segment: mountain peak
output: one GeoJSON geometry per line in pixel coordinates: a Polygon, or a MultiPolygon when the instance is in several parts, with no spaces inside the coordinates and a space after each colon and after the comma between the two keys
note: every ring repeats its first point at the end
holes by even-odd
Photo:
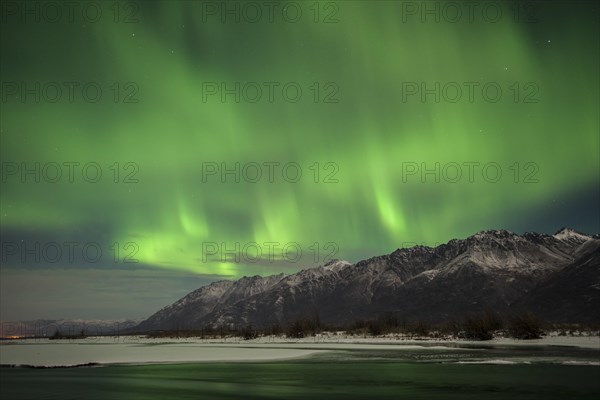
{"type": "Polygon", "coordinates": [[[591,239],[591,237],[587,235],[570,228],[563,227],[553,235],[553,237],[559,240],[571,240],[569,239],[582,240],[586,241],[590,239],[591,239]]]}
{"type": "Polygon", "coordinates": [[[511,237],[518,236],[518,235],[511,231],[503,229],[499,229],[501,230],[484,230],[479,232],[471,237],[478,238],[492,237],[499,238],[507,238],[511,237]]]}
{"type": "Polygon", "coordinates": [[[353,264],[349,262],[344,260],[337,259],[333,259],[325,263],[323,267],[324,269],[334,271],[342,269],[348,266],[352,265],[353,264]]]}
{"type": "Polygon", "coordinates": [[[490,230],[485,230],[481,231],[478,233],[477,234],[499,235],[515,235],[515,233],[511,231],[504,229],[488,229],[490,230]]]}

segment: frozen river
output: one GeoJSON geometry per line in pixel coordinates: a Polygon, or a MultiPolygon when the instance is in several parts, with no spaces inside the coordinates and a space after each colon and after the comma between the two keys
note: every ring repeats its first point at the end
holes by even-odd
{"type": "Polygon", "coordinates": [[[305,340],[292,343],[259,341],[226,343],[195,340],[169,340],[124,337],[116,339],[100,338],[66,341],[28,340],[2,342],[0,349],[0,399],[64,399],[68,398],[148,400],[169,398],[252,399],[363,399],[367,398],[456,399],[596,399],[600,394],[600,352],[595,338],[581,338],[570,346],[565,342],[556,344],[506,341],[490,343],[447,342],[397,343],[381,340],[328,343],[305,340]],[[14,368],[9,366],[71,366],[90,363],[99,364],[89,367],[67,368],[14,368]]]}
{"type": "Polygon", "coordinates": [[[342,357],[349,355],[374,354],[379,358],[409,361],[435,360],[446,363],[525,363],[537,362],[596,365],[600,363],[600,349],[597,337],[563,339],[563,343],[550,340],[534,342],[529,341],[473,342],[436,342],[432,341],[402,342],[384,339],[325,341],[320,342],[313,339],[289,342],[277,339],[252,341],[241,341],[233,339],[208,341],[196,339],[152,339],[122,336],[113,338],[105,337],[94,337],[76,340],[58,340],[36,339],[5,341],[0,345],[0,363],[5,366],[72,366],[86,364],[128,364],[205,362],[270,361],[313,357],[342,357]]]}

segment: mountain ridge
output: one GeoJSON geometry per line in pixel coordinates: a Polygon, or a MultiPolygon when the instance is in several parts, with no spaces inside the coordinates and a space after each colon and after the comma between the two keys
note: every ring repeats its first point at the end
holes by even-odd
{"type": "Polygon", "coordinates": [[[485,230],[463,239],[454,239],[437,247],[419,246],[397,249],[391,253],[372,257],[353,264],[343,260],[332,260],[322,265],[290,274],[244,277],[234,281],[218,281],[199,288],[149,317],[137,326],[138,331],[186,329],[198,329],[205,327],[282,324],[305,315],[318,313],[320,320],[326,323],[342,325],[361,319],[369,319],[385,313],[394,313],[403,318],[436,322],[446,321],[486,309],[492,309],[502,313],[513,313],[522,310],[532,311],[553,322],[598,322],[598,314],[594,312],[600,302],[600,238],[567,228],[562,228],[552,235],[530,232],[520,235],[507,230],[485,230]],[[568,274],[570,265],[581,270],[580,274],[568,274]],[[560,302],[560,307],[547,307],[560,302]]]}

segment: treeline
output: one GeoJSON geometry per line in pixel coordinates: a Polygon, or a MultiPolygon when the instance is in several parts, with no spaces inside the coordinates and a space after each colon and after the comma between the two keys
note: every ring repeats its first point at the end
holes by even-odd
{"type": "Polygon", "coordinates": [[[446,338],[450,337],[471,340],[490,340],[496,337],[506,337],[525,340],[540,338],[550,331],[556,331],[561,335],[574,334],[581,331],[596,332],[600,330],[600,326],[596,325],[566,324],[557,324],[549,323],[531,312],[522,312],[517,314],[503,316],[491,310],[470,314],[461,319],[453,320],[442,323],[429,323],[419,320],[408,322],[392,314],[387,314],[371,320],[357,321],[352,329],[346,332],[351,333],[360,333],[372,336],[379,336],[393,334],[397,334],[414,337],[446,338]]]}
{"type": "Polygon", "coordinates": [[[275,324],[265,327],[257,327],[250,324],[241,326],[209,327],[198,329],[176,329],[168,331],[158,331],[147,334],[148,337],[192,337],[204,339],[221,339],[233,337],[249,340],[264,336],[272,336],[296,339],[315,336],[324,332],[343,332],[347,335],[367,337],[375,337],[389,335],[399,335],[411,338],[460,338],[468,340],[490,340],[496,337],[507,337],[519,339],[536,339],[542,337],[547,331],[555,330],[564,335],[571,334],[584,330],[597,331],[600,327],[596,326],[583,326],[576,324],[549,324],[529,311],[511,316],[501,316],[492,310],[466,316],[462,319],[443,323],[430,323],[418,320],[408,321],[392,313],[387,313],[369,320],[357,320],[347,326],[337,326],[321,323],[318,313],[293,319],[285,324],[275,324]]]}
{"type": "Polygon", "coordinates": [[[71,339],[83,339],[87,337],[84,330],[83,329],[78,333],[64,333],[57,329],[52,336],[49,337],[50,340],[71,339]]]}
{"type": "Polygon", "coordinates": [[[257,327],[251,324],[236,326],[231,325],[215,327],[207,326],[199,329],[179,328],[169,330],[153,331],[145,335],[149,338],[189,338],[212,339],[224,339],[230,337],[242,338],[245,340],[249,340],[257,338],[261,336],[285,336],[289,338],[300,338],[313,336],[327,330],[320,322],[318,315],[308,317],[301,317],[293,320],[286,324],[274,324],[264,327],[257,327]]]}
{"type": "Polygon", "coordinates": [[[482,313],[472,314],[467,316],[461,320],[455,320],[442,323],[429,323],[421,320],[409,321],[400,318],[393,314],[385,314],[375,319],[356,321],[352,327],[345,331],[350,334],[357,334],[365,336],[379,336],[396,334],[416,338],[447,338],[451,337],[472,340],[490,340],[497,336],[502,336],[520,339],[533,339],[540,338],[549,326],[541,319],[530,313],[524,313],[505,318],[492,311],[487,311],[482,313]]]}

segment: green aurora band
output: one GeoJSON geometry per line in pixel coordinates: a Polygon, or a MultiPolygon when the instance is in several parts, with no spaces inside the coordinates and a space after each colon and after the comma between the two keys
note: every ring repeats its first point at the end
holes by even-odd
{"type": "MultiPolygon", "coordinates": [[[[2,104],[2,162],[98,162],[105,175],[97,182],[25,183],[13,177],[2,184],[1,202],[2,230],[55,232],[57,236],[76,239],[76,232],[96,227],[108,242],[135,241],[140,249],[135,256],[142,264],[197,273],[237,276],[297,270],[315,264],[309,246],[317,242],[324,256],[328,241],[339,246],[334,257],[352,260],[390,252],[407,242],[434,245],[484,229],[513,227],[551,202],[599,182],[598,25],[564,16],[560,35],[553,33],[552,13],[542,15],[535,26],[504,17],[498,22],[424,22],[414,19],[401,23],[401,2],[339,2],[338,23],[322,24],[305,17],[299,22],[220,23],[215,17],[203,24],[199,2],[142,2],[137,24],[113,23],[109,18],[95,24],[8,24],[2,36],[2,81],[54,82],[101,82],[105,94],[101,102],[22,102],[10,98],[2,104]],[[202,260],[202,242],[233,243],[298,242],[303,251],[302,262],[235,262],[231,260],[202,260]],[[206,82],[242,82],[297,82],[303,89],[303,98],[295,104],[281,99],[281,90],[275,89],[275,101],[235,102],[232,95],[223,103],[217,95],[202,99],[206,82]],[[203,182],[202,163],[270,163],[299,163],[303,178],[294,183],[281,179],[281,168],[275,168],[275,182],[268,182],[264,171],[260,182],[221,182],[217,174],[203,182]],[[402,99],[407,82],[426,82],[431,89],[435,82],[478,82],[473,103],[464,92],[460,102],[434,101],[432,95],[422,102],[419,94],[402,99]],[[435,176],[403,175],[403,163],[434,164],[478,162],[472,183],[468,179],[466,166],[459,182],[435,181],[435,176]],[[109,102],[111,82],[136,82],[138,104],[109,102]],[[338,103],[313,102],[312,83],[336,83],[338,103]],[[119,161],[122,182],[125,162],[138,165],[137,183],[114,183],[109,166],[119,161]],[[497,82],[504,92],[498,102],[485,101],[480,88],[487,82],[497,82]],[[502,166],[502,178],[494,184],[483,178],[481,166],[493,162],[502,166]],[[540,88],[531,104],[523,101],[530,81],[540,88]],[[333,169],[328,163],[335,163],[337,184],[322,182],[333,169]],[[510,86],[519,82],[520,100],[515,103],[510,86]],[[315,184],[310,166],[319,162],[319,182],[315,184]],[[519,162],[518,183],[509,167],[519,162]],[[524,182],[531,172],[536,183],[524,182]],[[525,168],[526,163],[535,163],[537,170],[525,168]]],[[[580,14],[591,21],[595,14],[580,14]]]]}

